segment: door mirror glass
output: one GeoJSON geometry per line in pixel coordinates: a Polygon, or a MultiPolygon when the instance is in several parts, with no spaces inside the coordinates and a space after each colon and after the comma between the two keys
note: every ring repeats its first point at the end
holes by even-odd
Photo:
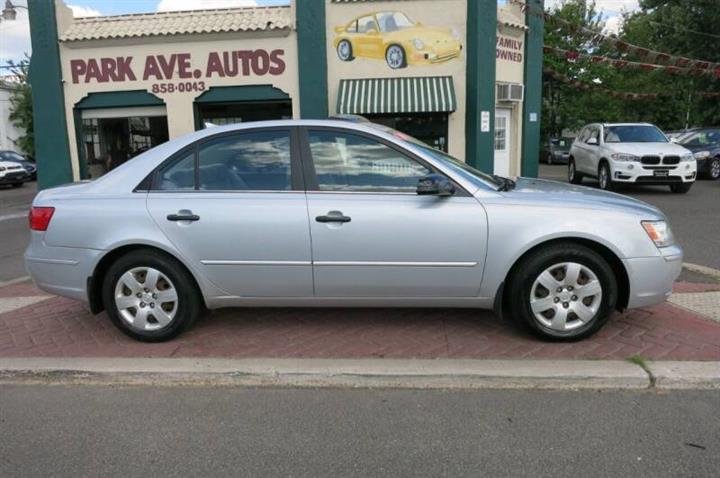
{"type": "Polygon", "coordinates": [[[430,174],[419,179],[417,187],[417,195],[434,195],[442,197],[452,196],[455,192],[455,188],[451,180],[445,176],[440,174],[430,174]]]}

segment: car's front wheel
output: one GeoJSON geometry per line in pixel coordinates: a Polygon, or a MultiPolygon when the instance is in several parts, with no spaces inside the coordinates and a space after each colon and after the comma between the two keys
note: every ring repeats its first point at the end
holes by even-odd
{"type": "Polygon", "coordinates": [[[103,300],[106,311],[116,326],[126,334],[141,341],[154,342],[164,341],[174,337],[187,327],[200,315],[202,308],[200,294],[192,278],[185,268],[175,260],[163,254],[150,250],[139,250],[121,257],[110,266],[103,281],[103,300]]]}
{"type": "Polygon", "coordinates": [[[16,182],[18,183],[12,183],[11,187],[16,188],[22,187],[24,183],[20,182],[16,182]]]}
{"type": "Polygon", "coordinates": [[[708,165],[707,170],[707,175],[708,179],[716,180],[720,178],[720,157],[716,157],[711,159],[708,165]]]}
{"type": "Polygon", "coordinates": [[[598,172],[598,179],[599,185],[602,190],[613,191],[616,187],[616,183],[612,179],[612,174],[609,166],[607,162],[602,162],[599,167],[598,172]]]}
{"type": "Polygon", "coordinates": [[[347,40],[341,40],[337,46],[337,53],[340,60],[345,61],[350,61],[354,59],[353,55],[352,44],[347,40]]]}
{"type": "Polygon", "coordinates": [[[676,183],[678,184],[674,184],[670,185],[671,192],[677,194],[685,194],[689,192],[693,184],[694,183],[676,183]]]}
{"type": "Polygon", "coordinates": [[[568,163],[568,181],[572,184],[581,184],[583,178],[582,174],[578,173],[576,167],[575,160],[571,158],[568,163]]]}
{"type": "Polygon", "coordinates": [[[604,325],[615,308],[618,294],[617,281],[611,268],[605,259],[593,250],[579,244],[562,242],[554,244],[534,251],[515,268],[508,285],[508,307],[514,319],[541,338],[558,341],[578,340],[592,335],[604,325]]]}
{"type": "Polygon", "coordinates": [[[393,69],[398,69],[403,68],[407,66],[407,62],[405,52],[403,48],[399,45],[390,45],[386,51],[386,61],[389,67],[393,69]]]}

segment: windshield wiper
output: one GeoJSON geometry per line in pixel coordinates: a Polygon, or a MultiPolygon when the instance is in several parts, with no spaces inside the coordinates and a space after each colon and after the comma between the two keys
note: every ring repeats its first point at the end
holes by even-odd
{"type": "Polygon", "coordinates": [[[516,182],[508,178],[502,177],[497,175],[493,175],[493,178],[502,184],[498,187],[498,191],[503,192],[509,191],[515,188],[516,182]]]}

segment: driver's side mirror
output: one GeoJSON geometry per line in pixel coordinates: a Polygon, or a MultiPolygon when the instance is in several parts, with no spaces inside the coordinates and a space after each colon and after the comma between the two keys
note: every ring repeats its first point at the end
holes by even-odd
{"type": "Polygon", "coordinates": [[[586,142],[588,145],[592,145],[597,146],[598,144],[598,139],[594,137],[590,137],[586,142]]]}
{"type": "Polygon", "coordinates": [[[417,195],[434,195],[442,197],[452,196],[455,192],[455,187],[451,180],[444,175],[433,173],[435,174],[430,174],[419,179],[417,187],[417,195]]]}
{"type": "Polygon", "coordinates": [[[678,139],[676,137],[672,137],[668,140],[672,143],[678,143],[678,139]]]}

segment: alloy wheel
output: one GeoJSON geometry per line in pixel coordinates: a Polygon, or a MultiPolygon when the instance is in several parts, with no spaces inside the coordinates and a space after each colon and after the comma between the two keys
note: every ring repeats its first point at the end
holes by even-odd
{"type": "Polygon", "coordinates": [[[120,315],[133,329],[144,331],[152,331],[162,329],[170,325],[175,317],[178,309],[178,295],[176,287],[168,277],[157,269],[150,267],[136,267],[125,272],[118,280],[115,289],[115,304],[120,315]]]}
{"type": "Polygon", "coordinates": [[[599,178],[599,184],[601,189],[607,189],[608,184],[609,180],[609,172],[607,166],[603,165],[600,167],[599,178]]]}
{"type": "Polygon", "coordinates": [[[574,161],[570,161],[568,168],[568,181],[572,183],[575,179],[575,165],[574,161]]]}
{"type": "Polygon", "coordinates": [[[720,178],[720,158],[716,158],[712,160],[710,167],[710,176],[712,179],[716,179],[720,178]]]}
{"type": "Polygon", "coordinates": [[[386,53],[386,60],[388,64],[391,68],[396,69],[400,68],[404,66],[405,58],[404,59],[405,54],[403,50],[400,46],[396,45],[391,45],[388,49],[386,53]]]}
{"type": "Polygon", "coordinates": [[[602,286],[596,274],[587,266],[573,262],[553,264],[543,271],[534,282],[530,294],[530,307],[536,321],[543,326],[558,332],[564,332],[576,329],[590,322],[597,315],[602,303],[602,286]]]}
{"type": "Polygon", "coordinates": [[[337,50],[339,58],[343,61],[348,61],[351,56],[351,47],[350,43],[346,40],[342,40],[338,45],[337,50]]]}

